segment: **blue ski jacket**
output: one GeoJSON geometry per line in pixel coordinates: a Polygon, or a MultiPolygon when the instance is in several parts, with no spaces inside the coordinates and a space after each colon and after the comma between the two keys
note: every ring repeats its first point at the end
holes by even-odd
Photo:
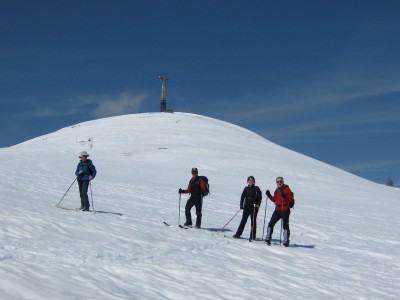
{"type": "Polygon", "coordinates": [[[89,176],[90,174],[93,178],[96,176],[97,172],[95,167],[90,159],[87,159],[85,162],[81,161],[78,163],[75,174],[78,178],[78,180],[89,180],[89,176]],[[81,172],[83,173],[79,174],[81,170],[83,171],[81,172]]]}

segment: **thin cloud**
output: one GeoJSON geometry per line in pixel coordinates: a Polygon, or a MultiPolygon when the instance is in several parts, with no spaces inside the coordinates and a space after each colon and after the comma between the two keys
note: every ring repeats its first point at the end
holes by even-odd
{"type": "Polygon", "coordinates": [[[115,99],[107,99],[102,101],[98,104],[96,108],[91,111],[91,115],[97,118],[100,118],[114,116],[139,112],[139,109],[143,101],[147,98],[147,94],[141,94],[134,96],[127,93],[122,93],[115,99]]]}
{"type": "Polygon", "coordinates": [[[50,117],[57,116],[58,114],[58,112],[51,107],[45,107],[41,106],[36,108],[32,111],[23,113],[22,116],[41,117],[50,117]]]}
{"type": "Polygon", "coordinates": [[[390,161],[370,162],[364,162],[351,164],[347,164],[339,166],[341,168],[346,170],[350,172],[354,172],[358,171],[374,169],[384,169],[388,167],[388,166],[392,167],[395,165],[400,165],[400,160],[388,160],[390,161]]]}
{"type": "Polygon", "coordinates": [[[132,95],[128,93],[121,93],[121,94],[113,99],[113,98],[102,96],[87,96],[77,99],[73,99],[54,101],[57,104],[37,107],[32,110],[23,112],[18,116],[25,117],[39,118],[46,117],[56,117],[78,115],[88,111],[90,115],[96,118],[100,118],[125,114],[135,113],[139,111],[140,106],[147,97],[147,95],[145,94],[132,95]]]}
{"type": "Polygon", "coordinates": [[[311,91],[310,87],[286,88],[282,93],[272,92],[268,95],[247,94],[233,103],[245,103],[246,109],[239,109],[233,105],[217,104],[228,107],[223,113],[224,120],[245,124],[251,122],[263,127],[265,138],[277,138],[291,142],[295,139],[307,137],[313,138],[356,135],[361,135],[374,132],[381,133],[399,133],[399,126],[400,120],[398,116],[399,105],[392,102],[385,102],[386,97],[400,93],[400,87],[396,75],[385,79],[370,79],[356,78],[352,80],[348,78],[340,78],[336,82],[330,81],[329,85],[324,83],[316,84],[311,91]]]}
{"type": "MultiPolygon", "coordinates": [[[[373,126],[376,124],[395,124],[400,122],[397,113],[393,112],[389,107],[384,110],[379,112],[375,112],[372,116],[370,112],[352,114],[335,118],[325,119],[321,119],[307,122],[301,121],[297,122],[295,121],[288,124],[280,124],[267,136],[272,137],[291,137],[320,136],[318,135],[324,136],[353,135],[366,134],[364,127],[359,129],[357,127],[361,125],[369,125],[373,126]]],[[[395,126],[388,126],[385,128],[371,128],[367,130],[369,134],[373,132],[382,133],[386,133],[391,132],[395,133],[400,131],[399,127],[394,125],[395,126]]]]}
{"type": "Polygon", "coordinates": [[[19,115],[21,117],[30,117],[34,118],[51,117],[56,117],[63,116],[74,115],[80,112],[80,110],[75,108],[63,109],[58,108],[50,106],[40,106],[31,111],[26,111],[19,115]]]}
{"type": "Polygon", "coordinates": [[[392,94],[400,93],[400,81],[397,77],[377,80],[373,79],[359,79],[341,78],[336,80],[327,78],[310,86],[304,87],[304,83],[297,85],[288,87],[284,87],[284,91],[274,91],[268,94],[246,94],[237,99],[224,101],[218,101],[220,106],[225,108],[225,116],[229,119],[244,122],[258,118],[267,118],[270,120],[279,120],[283,114],[288,117],[291,114],[299,114],[303,112],[322,110],[328,110],[339,105],[350,105],[368,98],[377,97],[383,97],[392,94]],[[239,109],[231,103],[240,103],[241,107],[246,106],[246,109],[239,109]]]}

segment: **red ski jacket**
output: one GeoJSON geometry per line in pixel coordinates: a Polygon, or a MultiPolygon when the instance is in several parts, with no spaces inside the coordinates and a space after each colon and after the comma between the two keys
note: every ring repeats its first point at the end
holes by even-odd
{"type": "Polygon", "coordinates": [[[197,176],[196,177],[191,179],[189,182],[187,189],[182,192],[184,193],[199,194],[199,196],[202,191],[206,191],[206,187],[204,181],[197,176]]]}
{"type": "Polygon", "coordinates": [[[291,190],[288,185],[282,185],[282,187],[276,189],[273,196],[272,195],[268,197],[270,200],[274,202],[276,206],[274,210],[281,211],[290,210],[289,202],[293,201],[293,194],[291,190]],[[282,197],[282,190],[285,196],[286,197],[282,197]]]}

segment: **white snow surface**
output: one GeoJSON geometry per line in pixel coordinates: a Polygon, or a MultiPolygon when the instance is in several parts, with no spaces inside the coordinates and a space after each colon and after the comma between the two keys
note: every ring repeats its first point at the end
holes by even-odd
{"type": "MultiPolygon", "coordinates": [[[[96,120],[79,124],[0,150],[0,204],[0,299],[283,299],[400,299],[399,190],[374,183],[277,145],[246,129],[218,120],[198,115],[182,113],[143,113],[96,120]],[[283,176],[295,194],[296,204],[291,216],[291,247],[280,247],[280,222],[276,224],[271,247],[261,241],[264,222],[266,190],[274,191],[276,176],[283,176]],[[91,184],[94,209],[123,215],[64,210],[55,207],[74,180],[79,152],[87,150],[98,172],[91,184]],[[211,195],[204,198],[202,230],[178,228],[179,210],[179,188],[187,188],[191,167],[198,167],[200,175],[209,177],[211,195]],[[255,176],[257,184],[264,193],[258,217],[257,241],[231,238],[240,223],[241,211],[222,232],[218,232],[239,210],[240,196],[249,175],[255,176]]],[[[80,207],[78,188],[75,182],[60,204],[66,208],[80,207]]],[[[180,223],[184,223],[184,207],[189,195],[181,195],[180,223]]],[[[268,201],[266,216],[266,225],[273,211],[273,203],[268,201]]],[[[250,237],[250,223],[249,219],[242,237],[250,237]]],[[[196,217],[194,207],[191,213],[194,221],[196,217]]]]}

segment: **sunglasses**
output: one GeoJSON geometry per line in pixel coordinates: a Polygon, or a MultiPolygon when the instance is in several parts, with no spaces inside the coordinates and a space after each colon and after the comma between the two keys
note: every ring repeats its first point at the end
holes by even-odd
{"type": "Polygon", "coordinates": [[[283,181],[279,180],[281,181],[276,181],[276,183],[283,183],[283,181]]]}

